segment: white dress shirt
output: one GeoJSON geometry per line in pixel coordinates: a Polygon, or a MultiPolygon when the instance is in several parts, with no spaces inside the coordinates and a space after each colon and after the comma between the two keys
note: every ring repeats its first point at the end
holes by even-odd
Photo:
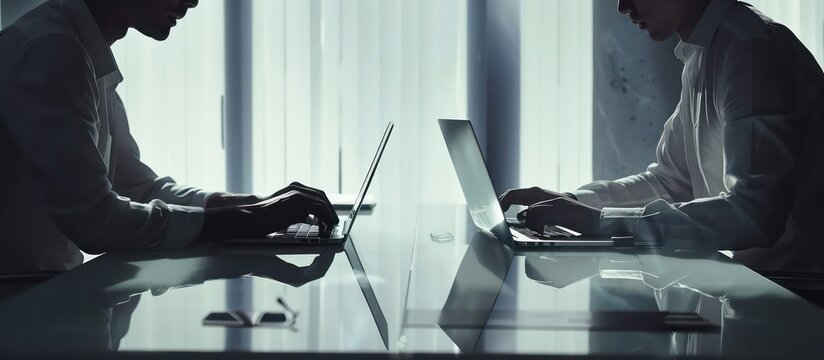
{"type": "Polygon", "coordinates": [[[684,63],[680,104],[666,124],[657,151],[657,161],[644,173],[615,181],[593,183],[574,193],[582,202],[603,209],[601,227],[607,233],[622,233],[644,239],[662,241],[668,248],[700,250],[733,250],[736,260],[757,270],[824,272],[824,227],[818,226],[824,217],[824,74],[814,58],[791,31],[743,3],[732,0],[712,0],[689,39],[677,45],[675,53],[684,63]]]}
{"type": "Polygon", "coordinates": [[[51,0],[26,15],[0,34],[0,194],[0,273],[67,270],[81,263],[83,258],[78,248],[90,253],[156,249],[181,249],[197,241],[203,222],[203,207],[209,194],[197,189],[176,185],[171,178],[159,178],[150,168],[141,162],[138,148],[130,133],[124,105],[115,90],[122,78],[110,49],[83,0],[51,0]]]}

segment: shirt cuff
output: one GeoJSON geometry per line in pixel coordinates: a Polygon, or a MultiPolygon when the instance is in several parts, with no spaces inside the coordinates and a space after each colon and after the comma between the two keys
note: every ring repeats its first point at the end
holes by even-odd
{"type": "Polygon", "coordinates": [[[170,217],[162,248],[166,250],[182,250],[198,242],[203,226],[205,215],[205,209],[198,207],[170,205],[158,200],[150,202],[150,205],[167,209],[170,217]]]}
{"type": "Polygon", "coordinates": [[[626,236],[633,235],[637,229],[645,210],[644,208],[604,208],[601,212],[600,222],[601,232],[606,235],[615,236],[626,236]]]}
{"type": "Polygon", "coordinates": [[[191,201],[190,206],[194,207],[205,208],[207,204],[208,199],[215,193],[213,192],[209,192],[201,190],[198,190],[191,201]]]}
{"type": "Polygon", "coordinates": [[[603,208],[603,204],[600,198],[594,191],[590,190],[578,190],[570,193],[576,197],[577,201],[589,206],[597,208],[603,208]]]}

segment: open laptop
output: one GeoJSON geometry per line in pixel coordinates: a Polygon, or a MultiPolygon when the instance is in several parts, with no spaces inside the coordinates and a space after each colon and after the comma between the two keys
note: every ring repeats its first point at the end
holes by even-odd
{"type": "Polygon", "coordinates": [[[349,216],[342,219],[341,223],[325,231],[315,224],[295,224],[282,231],[276,232],[262,239],[234,239],[222,241],[223,243],[238,244],[265,244],[269,245],[280,244],[341,245],[348,237],[352,229],[355,220],[362,207],[365,198],[390,137],[394,128],[394,123],[390,122],[387,126],[376,153],[371,164],[361,188],[354,202],[349,216]]]}
{"type": "Polygon", "coordinates": [[[476,134],[470,121],[441,119],[439,124],[465,197],[470,214],[475,224],[480,230],[491,233],[500,240],[519,250],[540,249],[557,246],[566,247],[594,247],[633,246],[632,239],[594,238],[585,237],[571,229],[566,229],[559,226],[548,226],[543,233],[537,233],[516,222],[508,222],[496,196],[476,134]]]}

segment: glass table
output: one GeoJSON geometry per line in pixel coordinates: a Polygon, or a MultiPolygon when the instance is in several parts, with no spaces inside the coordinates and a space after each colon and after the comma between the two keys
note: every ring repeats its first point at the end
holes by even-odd
{"type": "Polygon", "coordinates": [[[404,218],[380,207],[360,218],[350,238],[342,248],[204,245],[186,251],[106,255],[0,301],[0,352],[46,353],[165,352],[275,353],[388,354],[423,357],[440,354],[621,355],[650,356],[673,355],[781,356],[823,354],[824,311],[719,253],[658,253],[653,250],[619,250],[517,252],[474,228],[464,205],[418,205],[416,216],[404,218]]]}

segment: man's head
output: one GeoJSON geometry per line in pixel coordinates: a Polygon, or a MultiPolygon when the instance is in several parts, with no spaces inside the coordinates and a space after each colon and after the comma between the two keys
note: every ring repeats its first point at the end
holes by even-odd
{"type": "Polygon", "coordinates": [[[178,20],[184,17],[188,9],[196,7],[200,0],[129,0],[127,2],[130,7],[131,21],[130,26],[145,35],[157,40],[165,40],[169,35],[171,27],[175,26],[178,20]]]}
{"type": "Polygon", "coordinates": [[[196,7],[200,0],[85,0],[97,22],[110,44],[126,35],[129,28],[133,28],[147,36],[161,41],[168,38],[171,28],[176,25],[177,21],[187,14],[188,9],[196,7]]]}
{"type": "Polygon", "coordinates": [[[651,38],[657,41],[664,41],[674,33],[678,33],[683,37],[689,35],[706,7],[711,0],[619,0],[618,7],[619,12],[628,16],[640,29],[648,31],[651,38]]]}

